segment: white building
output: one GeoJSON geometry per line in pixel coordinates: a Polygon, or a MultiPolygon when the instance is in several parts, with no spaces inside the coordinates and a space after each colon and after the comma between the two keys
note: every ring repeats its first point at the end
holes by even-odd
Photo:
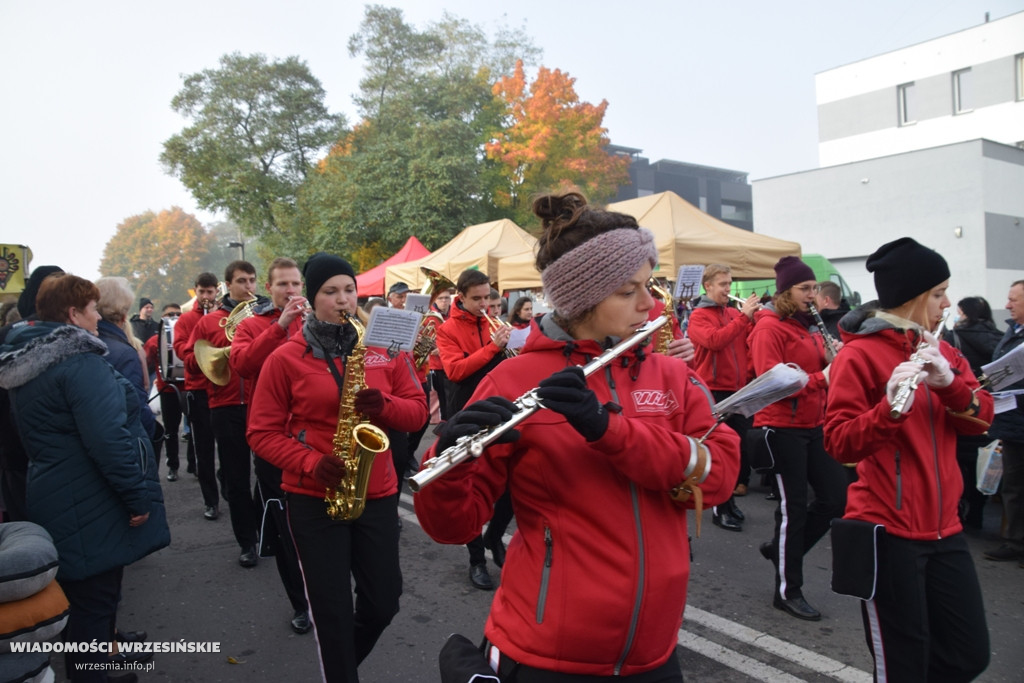
{"type": "Polygon", "coordinates": [[[826,255],[865,301],[875,298],[872,276],[863,268],[867,257],[881,244],[906,235],[942,253],[951,266],[951,300],[977,294],[988,299],[1000,324],[1009,283],[1024,276],[1024,12],[956,33],[818,74],[819,156],[823,168],[752,182],[755,231],[800,242],[805,252],[826,255]]]}
{"type": "Polygon", "coordinates": [[[819,165],[828,166],[973,139],[983,138],[1011,145],[1024,145],[1024,12],[942,37],[822,72],[815,77],[819,127],[819,165]]]}

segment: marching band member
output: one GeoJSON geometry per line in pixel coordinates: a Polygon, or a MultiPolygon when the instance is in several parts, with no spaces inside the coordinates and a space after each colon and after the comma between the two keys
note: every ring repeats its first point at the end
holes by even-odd
{"type": "MultiPolygon", "coordinates": [[[[270,298],[253,309],[253,315],[240,323],[231,342],[230,369],[246,383],[247,397],[246,401],[249,405],[262,367],[269,355],[301,329],[308,302],[302,294],[303,282],[298,265],[292,258],[280,257],[271,261],[265,286],[270,298]]],[[[281,470],[262,459],[257,452],[253,464],[258,484],[259,498],[255,502],[264,515],[262,544],[272,546],[279,576],[294,611],[290,624],[293,631],[302,635],[311,629],[301,573],[283,506],[284,494],[281,488],[281,470]]]]}
{"type": "Polygon", "coordinates": [[[850,485],[844,518],[885,526],[877,557],[877,588],[873,598],[861,602],[867,641],[875,661],[876,681],[972,681],[989,662],[989,641],[980,586],[957,512],[963,484],[956,457],[956,434],[981,434],[993,418],[993,398],[980,389],[964,355],[926,332],[937,327],[950,303],[946,295],[950,272],[944,257],[906,236],[880,247],[865,263],[872,273],[879,299],[844,317],[840,329],[845,345],[833,364],[824,433],[826,447],[840,462],[857,463],[857,481],[850,485]],[[910,393],[901,414],[891,415],[904,382],[910,393]]]}
{"type": "MultiPolygon", "coordinates": [[[[487,317],[492,289],[487,274],[475,269],[467,269],[461,273],[456,284],[458,299],[453,305],[449,319],[438,328],[436,338],[437,347],[448,381],[448,411],[451,416],[463,408],[484,377],[506,358],[505,350],[510,336],[510,327],[500,326],[493,330],[487,317]]],[[[478,535],[466,542],[470,563],[469,575],[472,586],[482,590],[493,590],[494,585],[487,569],[485,552],[486,543],[478,528],[478,535]]],[[[492,555],[499,566],[503,563],[504,548],[501,537],[512,516],[507,500],[502,498],[496,521],[492,520],[495,531],[490,534],[491,541],[497,535],[498,550],[492,549],[492,555]]]]}
{"type": "MultiPolygon", "coordinates": [[[[711,391],[716,402],[722,401],[741,389],[752,379],[749,367],[747,337],[753,326],[754,313],[760,308],[756,295],[751,294],[740,309],[733,307],[729,298],[732,282],[731,268],[726,265],[712,264],[705,267],[702,282],[706,295],[700,299],[690,316],[688,330],[696,349],[693,368],[711,391]]],[[[713,523],[726,530],[741,531],[744,518],[733,497],[724,504],[713,509],[713,523]]],[[[741,467],[733,496],[741,496],[746,494],[750,473],[750,464],[741,447],[741,467]]],[[[751,419],[736,412],[725,421],[742,438],[751,426],[751,419]]]]}
{"type": "MultiPolygon", "coordinates": [[[[211,382],[209,386],[210,423],[216,440],[223,487],[222,494],[228,503],[233,533],[241,549],[238,561],[242,567],[251,568],[259,562],[257,548],[259,517],[250,486],[251,454],[245,439],[247,402],[246,381],[234,372],[223,387],[211,382]]],[[[239,303],[253,299],[256,285],[255,268],[248,261],[233,261],[225,268],[225,281],[229,290],[218,309],[200,319],[190,335],[186,356],[182,359],[188,369],[199,371],[194,350],[196,342],[203,339],[217,349],[232,345],[226,335],[224,323],[231,312],[239,303]]],[[[260,296],[255,304],[262,304],[267,300],[260,296]]]]}
{"type": "Polygon", "coordinates": [[[828,375],[822,336],[811,332],[815,325],[807,304],[813,302],[816,279],[811,268],[795,256],[786,256],[776,264],[776,294],[773,299],[774,310],[762,310],[755,315],[756,323],[748,339],[755,375],[761,375],[779,363],[794,363],[808,374],[809,382],[799,392],[772,404],[755,414],[753,426],[764,430],[764,440],[773,460],[773,489],[779,496],[773,540],[761,545],[761,554],[775,564],[775,587],[772,605],[798,618],[815,621],[822,619],[820,612],[808,603],[802,593],[804,556],[828,530],[832,519],[841,516],[845,504],[846,476],[841,465],[831,458],[824,448],[822,431],[828,375]],[[808,485],[814,492],[815,500],[808,503],[808,485]]]}
{"type": "Polygon", "coordinates": [[[321,252],[308,259],[303,272],[313,309],[302,330],[273,352],[264,365],[254,394],[247,439],[261,458],[282,469],[282,487],[287,493],[287,515],[305,583],[325,682],[358,682],[357,668],[398,611],[402,585],[398,549],[399,532],[397,524],[398,484],[390,453],[385,451],[374,457],[363,513],[352,521],[334,520],[328,514],[325,495],[338,487],[346,473],[342,459],[334,454],[332,442],[344,420],[355,420],[355,415],[338,416],[342,399],[352,404],[354,412],[368,418],[379,428],[406,431],[418,427],[426,417],[425,399],[406,352],[391,359],[383,349],[366,348],[364,358],[365,386],[353,396],[341,396],[345,371],[358,336],[352,323],[341,323],[342,314],[356,315],[357,295],[354,270],[344,259],[321,252]],[[350,577],[354,577],[356,600],[353,608],[350,577]]]}
{"type": "Polygon", "coordinates": [[[218,291],[218,279],[213,273],[203,272],[194,281],[195,303],[189,311],[181,315],[176,324],[173,346],[176,355],[183,362],[185,378],[184,383],[185,394],[184,413],[188,418],[191,436],[191,442],[196,462],[196,472],[204,504],[204,518],[211,522],[219,517],[219,497],[215,461],[215,440],[210,421],[209,402],[209,390],[213,385],[194,362],[190,363],[189,358],[193,356],[192,333],[202,319],[214,309],[218,291]]]}
{"type": "MultiPolygon", "coordinates": [[[[144,344],[147,368],[151,374],[155,374],[157,392],[159,397],[161,422],[163,426],[163,434],[162,441],[166,448],[167,464],[168,471],[166,477],[167,481],[177,481],[180,463],[179,456],[179,430],[182,419],[183,380],[165,380],[160,357],[160,340],[164,333],[164,320],[177,320],[182,314],[180,305],[172,302],[163,306],[160,320],[161,330],[144,344]]],[[[194,452],[189,451],[187,458],[187,472],[195,473],[194,452]]],[[[160,459],[161,443],[157,442],[154,448],[158,464],[160,459]]]]}
{"type": "MultiPolygon", "coordinates": [[[[426,532],[441,543],[460,544],[474,537],[490,516],[494,501],[509,487],[518,523],[485,629],[485,654],[503,680],[514,670],[518,683],[539,681],[612,680],[683,681],[675,649],[683,614],[689,570],[687,514],[669,493],[691,475],[691,459],[700,456],[697,441],[714,423],[706,393],[683,362],[638,348],[627,352],[586,379],[579,367],[645,324],[654,301],[646,287],[657,257],[652,234],[626,215],[591,209],[580,194],[537,198],[533,210],[544,222],[537,260],[547,299],[556,312],[543,316],[520,355],[501,364],[482,379],[467,408],[451,417],[430,455],[437,454],[461,437],[509,420],[516,406],[510,401],[534,387],[545,407],[487,448],[481,457],[469,459],[415,494],[416,512],[426,532]]],[[[713,431],[705,442],[712,465],[702,488],[705,504],[718,504],[730,496],[738,465],[738,439],[727,426],[713,431]]]]}

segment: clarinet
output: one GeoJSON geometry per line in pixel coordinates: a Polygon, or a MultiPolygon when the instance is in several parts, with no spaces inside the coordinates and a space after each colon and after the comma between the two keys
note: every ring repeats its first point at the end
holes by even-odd
{"type": "Polygon", "coordinates": [[[836,341],[828,331],[818,311],[813,303],[808,303],[808,307],[820,332],[823,337],[825,348],[825,358],[827,363],[831,363],[837,354],[836,341]]]}
{"type": "MultiPolygon", "coordinates": [[[[493,427],[487,427],[474,434],[461,437],[453,445],[426,461],[422,470],[407,480],[411,491],[417,492],[435,479],[443,475],[454,466],[472,457],[479,457],[487,446],[494,442],[503,434],[512,429],[544,406],[538,398],[535,387],[513,401],[518,410],[509,420],[493,427]]],[[[604,367],[622,354],[643,342],[668,322],[668,316],[661,316],[638,329],[635,333],[604,352],[582,367],[584,377],[588,377],[604,367]]]]}

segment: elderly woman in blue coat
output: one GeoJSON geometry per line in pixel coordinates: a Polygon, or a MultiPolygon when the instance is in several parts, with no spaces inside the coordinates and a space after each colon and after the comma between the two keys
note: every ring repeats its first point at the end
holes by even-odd
{"type": "Polygon", "coordinates": [[[29,459],[26,501],[28,519],[44,527],[52,535],[60,557],[58,579],[71,605],[65,639],[75,642],[97,642],[97,652],[67,654],[67,672],[72,681],[107,681],[106,671],[80,665],[106,662],[108,645],[114,638],[114,623],[123,567],[170,543],[170,538],[151,443],[140,421],[140,402],[137,392],[103,357],[108,348],[97,336],[99,291],[90,281],[65,273],[45,279],[36,298],[38,321],[20,324],[11,330],[0,352],[0,385],[10,391],[13,412],[29,459]]]}

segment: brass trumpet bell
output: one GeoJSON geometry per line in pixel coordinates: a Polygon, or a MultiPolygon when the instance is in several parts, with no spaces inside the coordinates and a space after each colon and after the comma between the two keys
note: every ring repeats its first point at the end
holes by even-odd
{"type": "Polygon", "coordinates": [[[195,341],[194,350],[196,361],[204,375],[213,383],[219,386],[224,386],[228,384],[231,375],[228,363],[231,347],[216,347],[203,338],[195,341]]]}

